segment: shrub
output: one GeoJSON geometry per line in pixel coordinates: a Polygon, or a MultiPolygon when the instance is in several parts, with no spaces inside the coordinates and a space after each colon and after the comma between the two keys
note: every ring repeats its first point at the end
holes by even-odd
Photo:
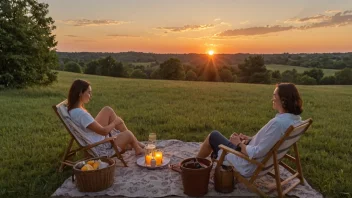
{"type": "Polygon", "coordinates": [[[73,72],[77,73],[81,73],[82,72],[81,69],[80,65],[77,63],[72,61],[65,64],[65,71],[73,72]]]}
{"type": "Polygon", "coordinates": [[[194,71],[190,70],[188,70],[186,74],[185,80],[192,81],[196,81],[197,79],[197,75],[194,71]]]}
{"type": "Polygon", "coordinates": [[[132,70],[134,71],[132,72],[130,77],[133,78],[137,78],[146,79],[147,77],[147,75],[140,69],[134,69],[136,70],[132,70]]]}

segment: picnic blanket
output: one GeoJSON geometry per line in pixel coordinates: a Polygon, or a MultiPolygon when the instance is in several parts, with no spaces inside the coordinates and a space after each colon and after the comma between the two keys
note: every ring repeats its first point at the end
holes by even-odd
{"type": "MultiPolygon", "coordinates": [[[[128,167],[122,167],[122,162],[120,165],[117,159],[117,166],[115,172],[115,180],[113,185],[109,188],[103,191],[86,193],[87,192],[79,192],[71,178],[69,178],[53,193],[52,197],[112,197],[116,196],[135,197],[154,197],[177,196],[183,197],[188,196],[183,193],[183,188],[181,174],[170,169],[166,166],[162,168],[151,170],[141,167],[136,164],[136,158],[133,151],[127,151],[123,156],[128,163],[128,167]]],[[[165,155],[171,159],[171,164],[179,163],[186,158],[195,157],[200,147],[200,142],[185,142],[177,140],[161,140],[157,142],[157,147],[162,149],[165,155]]],[[[230,197],[251,197],[258,195],[250,191],[241,183],[237,183],[233,192],[228,194],[219,193],[215,191],[212,178],[209,183],[208,192],[205,196],[214,197],[219,197],[223,196],[230,197]]],[[[323,197],[320,193],[315,190],[305,181],[305,185],[299,185],[287,195],[301,197],[323,197]]],[[[255,181],[260,185],[258,186],[274,182],[273,178],[269,176],[265,176],[255,181]]],[[[281,167],[281,177],[286,178],[292,174],[281,167]]],[[[211,175],[211,179],[215,168],[215,164],[211,175]]],[[[276,196],[275,192],[270,195],[276,196]]]]}

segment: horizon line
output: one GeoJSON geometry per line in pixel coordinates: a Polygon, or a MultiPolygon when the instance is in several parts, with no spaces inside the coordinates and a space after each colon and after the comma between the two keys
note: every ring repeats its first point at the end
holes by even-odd
{"type": "MultiPolygon", "coordinates": [[[[258,55],[263,54],[261,55],[280,54],[332,54],[336,53],[345,54],[352,53],[352,51],[342,51],[338,52],[334,51],[335,52],[304,52],[292,53],[288,52],[274,53],[251,53],[247,52],[229,53],[214,53],[213,56],[218,55],[225,55],[244,54],[251,54],[258,55]]],[[[155,54],[177,54],[182,55],[186,54],[190,54],[209,55],[206,53],[197,53],[193,52],[183,53],[160,53],[152,52],[134,51],[125,51],[117,52],[99,51],[57,51],[55,52],[64,53],[117,53],[132,53],[130,52],[136,53],[155,54]]]]}

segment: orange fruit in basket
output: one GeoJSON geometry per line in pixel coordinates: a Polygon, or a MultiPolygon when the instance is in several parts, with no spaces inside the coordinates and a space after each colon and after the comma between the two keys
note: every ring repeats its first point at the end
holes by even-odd
{"type": "Polygon", "coordinates": [[[97,170],[98,169],[100,164],[99,161],[95,161],[92,167],[93,167],[94,170],[97,170]]]}
{"type": "Polygon", "coordinates": [[[89,164],[84,165],[81,169],[81,171],[85,171],[94,170],[94,168],[89,164]]]}
{"type": "Polygon", "coordinates": [[[95,162],[94,160],[93,160],[91,160],[86,163],[90,165],[91,165],[92,167],[95,162]]]}

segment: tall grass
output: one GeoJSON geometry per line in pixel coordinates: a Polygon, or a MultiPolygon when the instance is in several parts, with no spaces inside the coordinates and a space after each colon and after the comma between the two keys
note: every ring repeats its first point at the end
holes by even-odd
{"type": "MultiPolygon", "coordinates": [[[[74,79],[81,78],[91,82],[93,93],[93,99],[86,107],[94,116],[106,105],[111,106],[125,121],[127,125],[137,136],[141,140],[146,140],[149,132],[156,132],[159,139],[179,139],[185,141],[202,141],[210,131],[216,129],[229,136],[233,131],[253,135],[274,116],[275,112],[271,108],[271,99],[274,86],[270,85],[173,81],[124,79],[60,72],[58,83],[46,88],[33,88],[22,90],[1,90],[0,95],[0,163],[0,197],[49,197],[72,172],[68,169],[63,173],[57,173],[58,163],[69,141],[69,135],[52,110],[51,105],[56,104],[65,99],[69,88],[74,79]]],[[[299,145],[304,175],[310,184],[326,196],[337,197],[351,195],[352,189],[352,135],[351,130],[352,86],[298,86],[304,101],[304,108],[303,119],[312,117],[314,121],[312,127],[301,139],[299,145]]]]}

